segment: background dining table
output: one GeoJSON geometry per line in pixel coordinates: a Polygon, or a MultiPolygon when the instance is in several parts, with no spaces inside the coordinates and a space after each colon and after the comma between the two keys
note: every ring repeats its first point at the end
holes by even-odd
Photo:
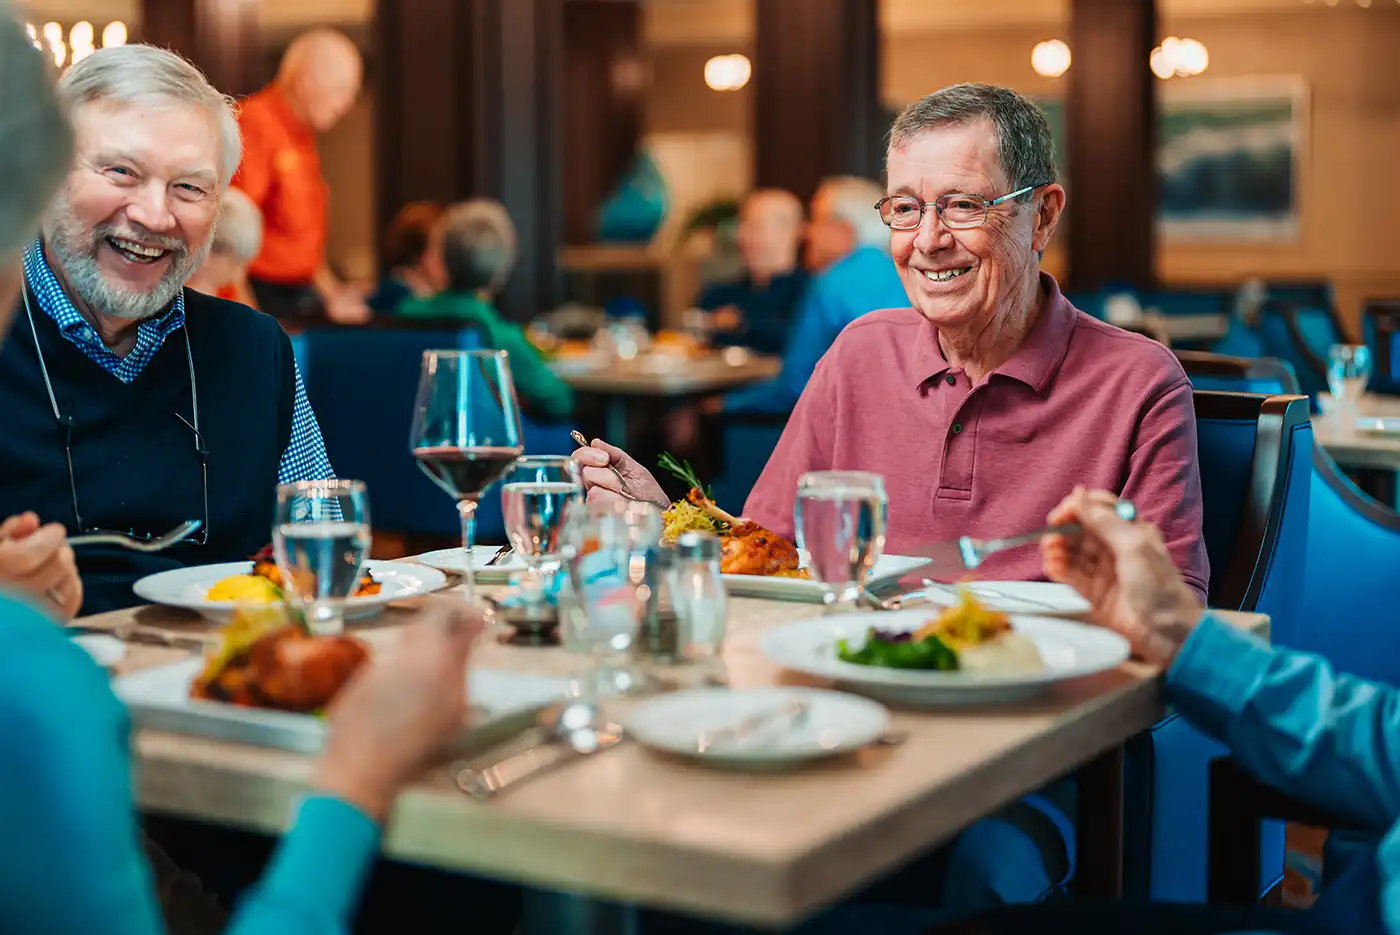
{"type": "MultiPolygon", "coordinates": [[[[884,875],[1017,798],[1071,772],[1080,780],[1078,884],[1082,894],[1109,898],[1122,894],[1122,745],[1165,715],[1159,671],[1134,660],[1115,670],[1055,685],[1034,700],[977,708],[893,709],[891,727],[905,739],[797,769],[764,773],[723,771],[650,751],[630,742],[538,776],[496,799],[480,802],[459,791],[445,766],[434,767],[400,796],[384,836],[384,851],[398,860],[525,885],[525,932],[558,935],[633,932],[639,907],[660,908],[722,921],[776,928],[791,925],[884,875]]],[[[273,834],[282,831],[312,769],[310,757],[139,727],[134,742],[140,808],[273,834]]],[[[737,687],[824,683],[780,669],[762,654],[759,638],[770,628],[821,614],[820,605],[731,598],[727,640],[715,667],[657,669],[658,676],[691,685],[698,674],[737,687]]],[[[554,648],[517,647],[488,638],[473,665],[557,677],[581,673],[589,657],[554,648]]],[[[84,628],[132,627],[189,637],[212,634],[215,624],[186,612],[152,605],[81,619],[84,628]]],[[[188,658],[188,649],[133,644],[114,671],[124,673],[188,658]]],[[[391,644],[412,609],[394,605],[376,620],[352,629],[375,648],[391,644]]],[[[1268,636],[1267,616],[1224,613],[1229,623],[1268,636]]]]}

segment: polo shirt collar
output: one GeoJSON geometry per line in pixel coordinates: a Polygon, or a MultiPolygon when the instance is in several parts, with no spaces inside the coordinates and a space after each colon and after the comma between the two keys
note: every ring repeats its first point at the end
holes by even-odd
{"type": "MultiPolygon", "coordinates": [[[[1040,286],[1045,295],[1040,313],[1031,331],[1013,355],[991,373],[1017,380],[1042,396],[1054,378],[1067,353],[1076,318],[1075,310],[1061,292],[1055,279],[1047,273],[1040,272],[1040,286]]],[[[941,350],[936,326],[926,320],[921,328],[918,372],[920,386],[942,375],[951,369],[941,350]]]]}

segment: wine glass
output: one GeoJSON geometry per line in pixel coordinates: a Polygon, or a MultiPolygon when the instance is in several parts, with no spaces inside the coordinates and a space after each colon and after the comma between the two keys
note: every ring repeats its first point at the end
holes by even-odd
{"type": "Polygon", "coordinates": [[[556,561],[561,549],[561,542],[568,504],[584,497],[578,464],[567,456],[550,455],[521,457],[508,469],[503,479],[501,498],[505,529],[514,551],[521,555],[527,568],[523,590],[531,602],[541,600],[543,567],[556,561]]]}
{"type": "Polygon", "coordinates": [[[1371,357],[1370,348],[1364,345],[1348,345],[1338,344],[1329,348],[1328,363],[1328,383],[1330,392],[1340,409],[1353,412],[1364,394],[1371,372],[1371,357]]]}
{"type": "Polygon", "coordinates": [[[662,531],[661,511],[656,505],[642,501],[624,501],[590,505],[580,500],[569,503],[562,541],[562,557],[578,612],[571,615],[572,643],[586,647],[596,662],[590,677],[593,695],[602,685],[614,692],[624,692],[646,682],[632,664],[630,653],[653,593],[646,580],[647,560],[660,546],[662,531]]]}
{"type": "Polygon", "coordinates": [[[824,601],[828,612],[856,609],[866,577],[883,552],[887,513],[887,500],[882,477],[872,473],[848,471],[820,471],[803,474],[799,479],[795,508],[795,523],[798,546],[808,552],[811,568],[824,586],[824,601]]]}
{"type": "Polygon", "coordinates": [[[312,633],[334,635],[344,630],[343,602],[355,592],[372,542],[366,484],[356,480],[316,480],[278,486],[276,520],[273,531],[273,546],[284,589],[307,613],[307,624],[312,633]]]}
{"type": "Polygon", "coordinates": [[[464,561],[464,589],[469,600],[474,598],[475,584],[471,550],[475,531],[475,513],[480,497],[523,453],[519,412],[506,352],[490,350],[470,351],[433,350],[424,353],[409,445],[420,467],[441,488],[456,499],[461,520],[464,561]]]}

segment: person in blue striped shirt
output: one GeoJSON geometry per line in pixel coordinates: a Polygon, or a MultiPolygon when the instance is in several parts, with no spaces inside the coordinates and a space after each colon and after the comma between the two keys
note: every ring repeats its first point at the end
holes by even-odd
{"type": "Polygon", "coordinates": [[[41,231],[24,253],[24,287],[13,310],[16,326],[0,357],[0,405],[9,417],[0,445],[0,517],[30,510],[76,534],[107,529],[138,538],[154,537],[190,519],[202,524],[188,542],[155,556],[112,547],[78,550],[87,614],[135,604],[130,585],[141,576],[183,565],[242,560],[261,549],[270,538],[276,484],[334,476],[288,340],[276,321],[247,307],[184,288],[208,254],[218,218],[220,198],[240,160],[241,144],[231,102],[175,53],[143,45],[100,49],[69,68],[58,83],[58,98],[77,131],[75,161],[43,215],[41,231]]]}

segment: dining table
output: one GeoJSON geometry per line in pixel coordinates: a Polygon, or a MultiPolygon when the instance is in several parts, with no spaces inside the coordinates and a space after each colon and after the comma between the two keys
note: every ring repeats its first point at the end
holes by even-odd
{"type": "MultiPolygon", "coordinates": [[[[1029,700],[981,707],[890,708],[895,743],[874,745],[801,768],[756,773],[712,768],[625,741],[609,751],[578,758],[485,802],[462,793],[446,763],[435,765],[401,793],[384,833],[383,850],[391,859],[523,885],[525,889],[523,932],[559,935],[635,932],[642,907],[774,930],[793,925],[912,860],[997,809],[1068,774],[1079,784],[1078,891],[1089,897],[1119,897],[1123,884],[1123,746],[1166,714],[1160,670],[1137,660],[1106,672],[1056,684],[1029,700]]],[[[138,719],[133,739],[139,805],[143,810],[274,834],[285,830],[295,802],[305,790],[314,760],[305,755],[143,727],[138,719]]],[[[782,669],[764,655],[760,638],[774,627],[823,614],[822,605],[731,597],[723,650],[712,663],[654,667],[661,684],[688,685],[703,671],[704,681],[737,687],[830,684],[782,669]]],[[[218,625],[191,612],[151,605],[82,618],[83,628],[172,635],[177,646],[132,643],[112,671],[122,674],[187,658],[218,625]]],[[[556,677],[583,674],[591,659],[559,648],[510,645],[493,634],[483,639],[472,665],[556,677]]],[[[411,601],[351,629],[375,649],[391,645],[415,612],[411,601]]],[[[1224,621],[1267,637],[1269,621],[1263,614],[1221,613],[1224,621]]],[[[624,719],[630,699],[616,699],[607,711],[624,719]]]]}
{"type": "Polygon", "coordinates": [[[1323,447],[1342,468],[1400,471],[1400,397],[1375,394],[1364,394],[1353,407],[1339,406],[1329,394],[1320,394],[1319,399],[1323,412],[1312,418],[1315,443],[1323,447]],[[1370,427],[1368,420],[1397,419],[1390,431],[1377,431],[1370,427]]]}

